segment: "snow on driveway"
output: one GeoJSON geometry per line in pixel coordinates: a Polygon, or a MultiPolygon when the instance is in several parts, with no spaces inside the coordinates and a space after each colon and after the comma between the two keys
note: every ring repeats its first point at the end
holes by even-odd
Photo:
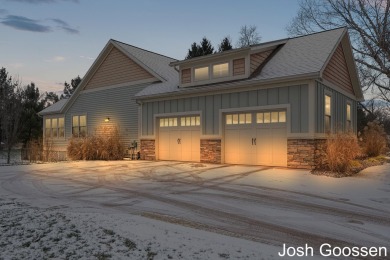
{"type": "Polygon", "coordinates": [[[390,170],[388,165],[369,168],[354,177],[338,179],[322,176],[311,175],[308,171],[266,167],[198,164],[174,162],[121,161],[109,162],[75,162],[20,166],[0,167],[0,218],[1,222],[0,259],[54,258],[145,259],[278,259],[277,252],[281,251],[283,243],[293,246],[302,246],[306,243],[315,248],[326,242],[336,246],[389,246],[390,236],[390,170]]]}

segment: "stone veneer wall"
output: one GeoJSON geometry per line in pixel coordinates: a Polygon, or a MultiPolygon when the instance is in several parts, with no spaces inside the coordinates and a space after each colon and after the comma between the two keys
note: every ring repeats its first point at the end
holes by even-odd
{"type": "Polygon", "coordinates": [[[156,159],[155,144],[155,140],[141,140],[140,143],[140,147],[141,159],[144,160],[154,160],[156,159]]]}
{"type": "Polygon", "coordinates": [[[203,139],[201,140],[200,141],[200,162],[209,163],[221,163],[221,140],[215,139],[203,139]]]}
{"type": "Polygon", "coordinates": [[[326,139],[288,139],[287,143],[288,155],[287,162],[287,166],[291,168],[302,168],[311,169],[318,165],[325,163],[324,160],[325,145],[326,139]]]}

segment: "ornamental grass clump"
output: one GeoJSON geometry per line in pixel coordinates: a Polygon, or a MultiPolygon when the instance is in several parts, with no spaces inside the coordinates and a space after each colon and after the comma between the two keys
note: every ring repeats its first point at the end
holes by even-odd
{"type": "Polygon", "coordinates": [[[378,156],[382,154],[386,151],[387,147],[387,136],[383,125],[378,122],[380,121],[375,120],[371,122],[368,122],[367,126],[365,127],[362,134],[361,135],[361,146],[365,155],[369,157],[374,157],[378,156]]]}
{"type": "Polygon", "coordinates": [[[348,133],[338,133],[330,135],[326,142],[326,149],[325,154],[328,167],[330,171],[340,173],[348,173],[353,165],[353,160],[361,155],[361,151],[356,135],[350,132],[348,133]]]}
{"type": "Polygon", "coordinates": [[[121,142],[120,133],[117,127],[111,126],[106,126],[104,127],[100,127],[96,130],[95,134],[87,137],[82,138],[78,138],[72,137],[67,148],[68,157],[72,160],[119,160],[123,159],[125,148],[122,141],[121,142]]]}

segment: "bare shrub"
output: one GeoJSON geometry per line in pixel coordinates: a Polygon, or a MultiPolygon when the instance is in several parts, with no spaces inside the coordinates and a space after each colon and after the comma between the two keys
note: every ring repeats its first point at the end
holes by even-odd
{"type": "Polygon", "coordinates": [[[352,161],[360,155],[361,151],[357,138],[353,133],[349,132],[350,133],[338,133],[330,135],[326,142],[326,158],[329,169],[334,172],[342,173],[347,172],[351,169],[352,165],[352,161]]]}
{"type": "Polygon", "coordinates": [[[371,122],[368,122],[366,127],[365,127],[361,136],[362,137],[361,144],[364,153],[369,157],[374,157],[378,156],[382,154],[386,151],[387,145],[387,140],[386,133],[383,126],[376,120],[375,120],[371,122]]]}
{"type": "Polygon", "coordinates": [[[37,139],[28,141],[26,145],[26,149],[25,158],[22,158],[28,160],[31,162],[35,162],[40,161],[42,160],[43,148],[43,142],[41,138],[37,139]]]}
{"type": "Polygon", "coordinates": [[[71,138],[69,144],[67,148],[68,157],[72,160],[119,160],[123,159],[125,148],[122,141],[121,142],[120,133],[117,127],[113,126],[104,126],[97,129],[95,134],[84,138],[71,138]]]}

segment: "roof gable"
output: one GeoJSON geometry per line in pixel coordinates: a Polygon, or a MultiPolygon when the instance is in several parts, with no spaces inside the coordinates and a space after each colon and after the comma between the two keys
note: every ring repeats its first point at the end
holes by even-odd
{"type": "Polygon", "coordinates": [[[106,86],[110,86],[118,84],[137,81],[149,79],[157,79],[149,72],[143,68],[115,47],[112,47],[109,51],[84,87],[85,90],[89,89],[93,89],[106,86]]]}
{"type": "Polygon", "coordinates": [[[355,95],[352,84],[349,71],[345,57],[343,49],[342,44],[340,43],[331,57],[323,72],[323,78],[343,89],[345,91],[351,94],[355,95]]]}
{"type": "Polygon", "coordinates": [[[126,56],[141,67],[146,71],[164,83],[170,83],[174,82],[178,80],[178,73],[168,65],[176,59],[171,58],[158,54],[139,48],[116,41],[111,39],[108,42],[92,65],[83,78],[79,86],[75,91],[68,101],[61,109],[58,113],[63,113],[70,108],[82,90],[83,90],[95,73],[95,72],[100,66],[104,61],[106,56],[110,53],[111,49],[115,47],[126,56]]]}

